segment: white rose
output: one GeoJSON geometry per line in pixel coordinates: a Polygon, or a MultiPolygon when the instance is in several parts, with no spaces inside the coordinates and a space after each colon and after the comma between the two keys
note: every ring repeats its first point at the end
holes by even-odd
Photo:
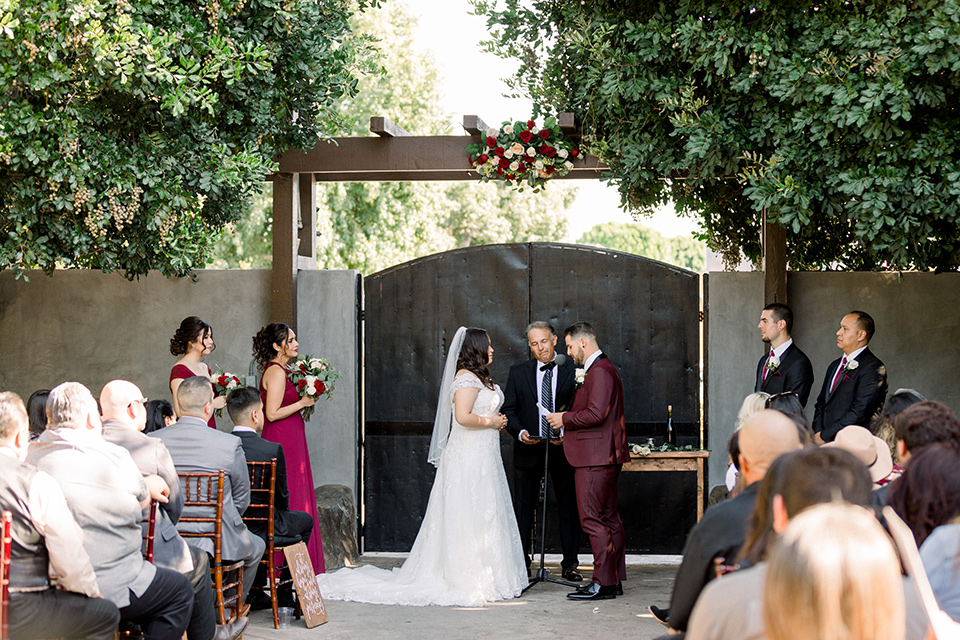
{"type": "Polygon", "coordinates": [[[310,385],[306,385],[305,392],[308,396],[312,396],[316,394],[316,390],[314,386],[310,385]]]}
{"type": "Polygon", "coordinates": [[[514,154],[512,150],[512,149],[507,148],[504,152],[504,157],[508,159],[509,159],[513,158],[514,154]]]}
{"type": "Polygon", "coordinates": [[[585,381],[586,373],[585,368],[576,368],[575,371],[575,381],[577,384],[581,384],[585,381]]]}
{"type": "Polygon", "coordinates": [[[847,363],[846,368],[848,370],[853,370],[858,368],[859,364],[857,360],[851,360],[847,363]]]}
{"type": "Polygon", "coordinates": [[[305,378],[308,387],[313,387],[318,379],[315,376],[311,375],[307,375],[305,378]]]}
{"type": "Polygon", "coordinates": [[[542,160],[539,160],[535,161],[534,166],[537,170],[542,170],[544,166],[544,164],[542,160]]]}
{"type": "Polygon", "coordinates": [[[780,360],[778,356],[774,356],[768,359],[767,367],[769,371],[774,371],[778,368],[780,364],[780,360]]]}
{"type": "Polygon", "coordinates": [[[562,159],[563,159],[567,158],[568,154],[568,150],[560,148],[557,152],[557,156],[562,159]]]}
{"type": "Polygon", "coordinates": [[[515,155],[522,155],[524,152],[524,147],[519,143],[514,143],[510,148],[511,152],[512,150],[515,155]]]}
{"type": "Polygon", "coordinates": [[[564,168],[568,171],[572,170],[574,166],[571,161],[565,161],[563,164],[564,168]]]}
{"type": "Polygon", "coordinates": [[[534,147],[528,147],[526,150],[526,155],[532,157],[536,154],[536,151],[534,147]]]}
{"type": "Polygon", "coordinates": [[[530,130],[532,134],[537,135],[540,130],[540,128],[535,126],[530,129],[530,130]]]}
{"type": "Polygon", "coordinates": [[[490,127],[487,131],[487,137],[492,137],[496,138],[499,134],[499,132],[497,129],[490,127]]]}
{"type": "Polygon", "coordinates": [[[517,171],[519,167],[519,164],[516,160],[509,165],[510,170],[513,171],[517,171]]]}
{"type": "Polygon", "coordinates": [[[514,134],[513,133],[513,126],[511,125],[507,125],[503,127],[503,132],[508,135],[514,134]]]}

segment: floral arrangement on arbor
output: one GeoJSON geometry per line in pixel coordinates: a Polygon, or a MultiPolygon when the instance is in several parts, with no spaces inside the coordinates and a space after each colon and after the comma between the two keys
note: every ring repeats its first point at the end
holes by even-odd
{"type": "MultiPolygon", "coordinates": [[[[333,369],[326,360],[304,355],[287,364],[290,379],[296,387],[301,398],[308,396],[318,398],[325,394],[330,399],[334,386],[334,382],[340,377],[341,373],[333,369]]],[[[316,406],[312,405],[301,410],[304,419],[308,421],[316,406]]]]}
{"type": "Polygon", "coordinates": [[[533,187],[535,192],[543,188],[550,178],[566,175],[574,166],[572,161],[582,155],[577,145],[565,139],[555,117],[548,117],[540,128],[534,120],[511,122],[506,120],[498,130],[491,128],[481,143],[467,145],[466,150],[469,154],[471,165],[479,171],[482,181],[503,180],[522,190],[524,184],[533,187]]]}
{"type": "MultiPolygon", "coordinates": [[[[216,396],[224,396],[234,389],[239,387],[244,383],[239,376],[219,369],[211,376],[211,381],[213,385],[216,396]]],[[[222,409],[216,409],[217,418],[222,416],[222,409]]]]}

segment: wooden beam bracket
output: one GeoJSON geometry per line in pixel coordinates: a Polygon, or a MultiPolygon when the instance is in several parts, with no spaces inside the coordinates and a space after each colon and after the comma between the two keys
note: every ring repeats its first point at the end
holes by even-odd
{"type": "Polygon", "coordinates": [[[485,136],[489,129],[493,128],[482,120],[479,116],[473,115],[463,115],[462,126],[469,134],[485,136]]]}
{"type": "Polygon", "coordinates": [[[394,123],[389,119],[385,117],[376,116],[370,118],[370,131],[381,137],[408,137],[412,135],[394,123]]]}

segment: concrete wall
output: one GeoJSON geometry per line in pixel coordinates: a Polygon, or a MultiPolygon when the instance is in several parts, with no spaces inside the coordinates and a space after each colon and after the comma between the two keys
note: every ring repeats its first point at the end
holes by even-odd
{"type": "MultiPolygon", "coordinates": [[[[890,393],[901,387],[914,388],[929,398],[942,401],[956,410],[960,409],[960,388],[952,374],[960,357],[960,344],[954,339],[960,332],[960,274],[874,273],[798,272],[788,274],[788,301],[795,314],[793,338],[812,360],[816,379],[806,410],[810,419],[828,364],[841,355],[834,338],[842,316],[853,308],[865,311],[875,318],[877,331],[869,346],[887,365],[890,393]]],[[[753,390],[756,363],[765,350],[756,327],[762,307],[763,276],[759,273],[717,273],[709,275],[708,415],[711,450],[710,486],[721,483],[726,465],[725,445],[732,433],[741,400],[753,390]]]]}
{"type": "MultiPolygon", "coordinates": [[[[106,382],[118,378],[134,381],[148,398],[170,399],[168,383],[170,369],[177,358],[169,353],[169,341],[184,316],[197,315],[213,325],[216,350],[205,360],[214,371],[217,367],[245,376],[252,362],[252,336],[270,320],[270,272],[265,270],[198,270],[195,279],[167,279],[156,272],[131,283],[118,274],[64,270],[49,277],[37,272],[27,274],[30,280],[15,280],[9,271],[0,273],[0,389],[18,392],[25,400],[36,389],[49,388],[69,379],[84,383],[96,396],[106,382]]],[[[324,357],[345,373],[331,402],[321,401],[307,427],[315,484],[335,483],[350,486],[356,494],[356,455],[357,371],[356,272],[318,271],[300,273],[300,351],[324,357]]],[[[218,420],[218,428],[229,431],[232,426],[226,414],[218,420]]]]}

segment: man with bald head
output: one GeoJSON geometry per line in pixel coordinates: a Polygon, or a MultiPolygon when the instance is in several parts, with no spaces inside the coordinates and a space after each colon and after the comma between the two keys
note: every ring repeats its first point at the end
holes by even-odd
{"type": "MultiPolygon", "coordinates": [[[[181,418],[172,425],[151,433],[148,437],[157,438],[165,444],[179,473],[215,473],[222,468],[225,472],[221,555],[225,563],[244,561],[243,598],[247,597],[266,546],[264,540],[252,534],[245,525],[241,516],[250,504],[250,481],[244,451],[239,437],[208,427],[207,422],[213,413],[213,392],[208,377],[194,376],[183,381],[177,389],[177,399],[181,412],[181,418]]],[[[197,517],[213,517],[215,512],[213,507],[186,507],[184,516],[197,517]]],[[[190,541],[212,557],[214,545],[209,538],[194,538],[190,541]]],[[[180,532],[204,532],[204,523],[181,523],[177,527],[180,532]]]]}
{"type": "Polygon", "coordinates": [[[747,521],[755,507],[758,486],[772,462],[783,453],[798,450],[801,446],[798,429],[792,420],[778,411],[762,409],[744,422],[739,435],[740,448],[739,467],[747,487],[735,498],[716,505],[709,509],[691,531],[684,549],[682,561],[676,577],[669,611],[651,607],[651,611],[662,622],[679,631],[685,631],[693,607],[701,591],[714,575],[713,560],[718,557],[733,559],[745,541],[747,521]]]}

